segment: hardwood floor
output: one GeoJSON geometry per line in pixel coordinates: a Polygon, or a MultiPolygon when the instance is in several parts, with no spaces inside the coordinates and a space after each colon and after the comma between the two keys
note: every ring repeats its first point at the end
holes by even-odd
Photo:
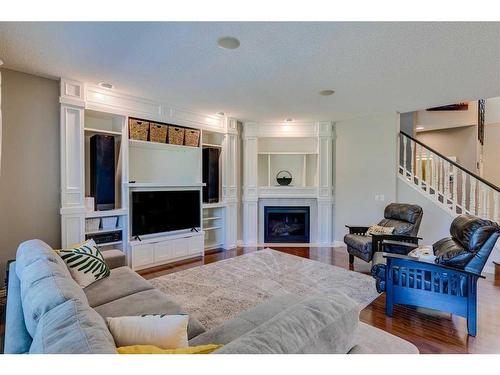
{"type": "MultiPolygon", "coordinates": [[[[478,289],[478,335],[474,337],[468,337],[465,319],[445,313],[426,309],[398,306],[394,306],[394,315],[391,319],[385,315],[385,294],[381,295],[360,313],[360,320],[373,326],[384,330],[409,341],[418,347],[421,353],[500,353],[500,278],[489,277],[479,280],[478,289]]],[[[230,251],[214,251],[207,254],[203,259],[175,264],[167,267],[146,270],[139,273],[148,279],[194,267],[215,262],[258,250],[261,248],[238,248],[230,251]]],[[[276,250],[349,269],[348,258],[345,248],[274,247],[276,250]]],[[[352,271],[364,273],[369,273],[370,265],[356,258],[352,271]]]]}

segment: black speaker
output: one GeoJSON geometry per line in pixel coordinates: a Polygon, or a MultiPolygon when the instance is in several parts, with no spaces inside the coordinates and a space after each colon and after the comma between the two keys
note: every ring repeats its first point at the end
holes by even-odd
{"type": "Polygon", "coordinates": [[[207,184],[203,188],[203,203],[215,203],[219,201],[219,165],[220,149],[207,147],[203,149],[203,183],[207,184]]]}
{"type": "Polygon", "coordinates": [[[90,194],[95,200],[95,210],[110,210],[115,208],[115,141],[113,136],[105,135],[95,135],[90,138],[90,194]]]}

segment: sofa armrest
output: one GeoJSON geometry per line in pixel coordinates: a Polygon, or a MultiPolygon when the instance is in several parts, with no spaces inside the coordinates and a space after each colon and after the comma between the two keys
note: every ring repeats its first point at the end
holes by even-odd
{"type": "MultiPolygon", "coordinates": [[[[418,246],[418,242],[423,238],[417,237],[404,235],[390,234],[372,234],[372,246],[373,252],[377,252],[384,251],[383,242],[386,241],[396,241],[404,243],[404,242],[414,244],[418,246]]],[[[412,250],[410,249],[408,252],[412,250]]]]}
{"type": "Polygon", "coordinates": [[[124,253],[120,250],[116,249],[111,249],[109,250],[105,250],[101,251],[101,253],[103,257],[105,262],[108,266],[111,269],[118,268],[124,266],[126,266],[126,257],[124,253]]]}
{"type": "Polygon", "coordinates": [[[219,354],[284,354],[317,353],[346,354],[353,346],[359,320],[359,309],[357,303],[343,294],[331,294],[310,297],[289,307],[262,324],[232,341],[214,353],[219,354]]]}
{"type": "Polygon", "coordinates": [[[419,264],[427,268],[432,267],[436,267],[436,269],[443,269],[451,271],[449,272],[461,273],[472,276],[482,278],[486,278],[480,274],[473,272],[468,271],[440,264],[437,264],[433,261],[412,257],[405,255],[386,253],[382,256],[387,259],[393,259],[402,260],[405,262],[414,263],[417,268],[419,264]]]}

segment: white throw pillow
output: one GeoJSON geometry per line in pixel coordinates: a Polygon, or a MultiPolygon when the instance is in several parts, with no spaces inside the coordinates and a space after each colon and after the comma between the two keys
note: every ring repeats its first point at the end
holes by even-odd
{"type": "Polygon", "coordinates": [[[73,279],[83,288],[84,288],[98,280],[102,279],[110,275],[110,270],[96,244],[93,240],[88,240],[80,244],[76,245],[69,249],[64,249],[56,251],[66,264],[73,279]]]}
{"type": "Polygon", "coordinates": [[[187,328],[189,319],[188,315],[163,315],[153,315],[133,316],[117,317],[107,318],[109,329],[115,341],[117,347],[137,345],[153,345],[165,349],[169,349],[184,348],[188,346],[188,339],[187,328]]]}

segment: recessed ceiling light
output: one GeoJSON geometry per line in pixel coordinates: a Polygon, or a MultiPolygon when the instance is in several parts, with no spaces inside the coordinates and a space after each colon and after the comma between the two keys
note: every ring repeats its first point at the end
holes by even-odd
{"type": "Polygon", "coordinates": [[[228,36],[224,37],[222,37],[218,39],[217,43],[221,48],[228,49],[237,49],[240,45],[240,41],[236,38],[228,36]]]}
{"type": "Polygon", "coordinates": [[[327,90],[323,90],[319,92],[319,95],[324,96],[329,96],[334,94],[335,92],[334,90],[328,89],[327,90]]]}
{"type": "Polygon", "coordinates": [[[293,118],[287,118],[286,117],[285,122],[293,122],[293,118]]]}
{"type": "Polygon", "coordinates": [[[101,88],[110,89],[114,88],[112,87],[114,86],[110,83],[104,82],[100,82],[99,85],[101,88]]]}
{"type": "Polygon", "coordinates": [[[4,65],[3,64],[3,62],[0,58],[0,66],[4,65]]]}
{"type": "Polygon", "coordinates": [[[219,111],[221,112],[217,112],[217,115],[221,116],[225,116],[225,112],[219,111]]]}

